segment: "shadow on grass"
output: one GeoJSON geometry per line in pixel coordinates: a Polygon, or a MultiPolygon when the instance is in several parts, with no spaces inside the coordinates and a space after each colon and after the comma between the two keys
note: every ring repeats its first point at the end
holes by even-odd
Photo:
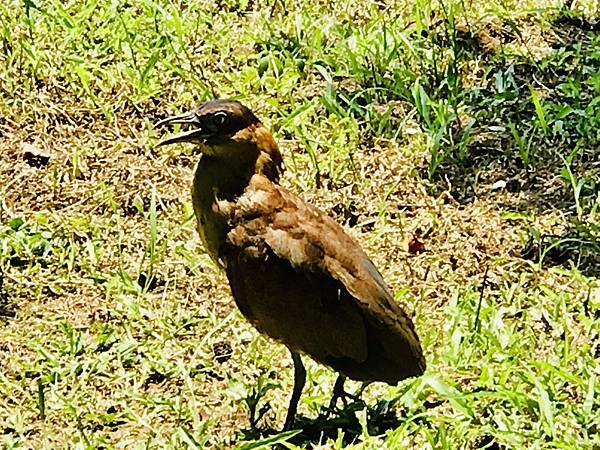
{"type": "MultiPolygon", "coordinates": [[[[514,199],[514,208],[542,210],[551,207],[570,211],[573,207],[573,196],[568,180],[556,186],[552,183],[561,177],[561,170],[569,163],[575,179],[599,172],[600,140],[600,80],[597,75],[600,71],[600,22],[593,23],[568,11],[561,11],[547,27],[537,24],[534,18],[525,18],[522,23],[501,23],[482,31],[461,30],[457,41],[463,50],[457,53],[466,61],[475,58],[485,66],[485,74],[479,84],[465,91],[463,99],[467,113],[474,123],[468,130],[457,120],[452,125],[450,141],[456,143],[441,150],[446,156],[431,178],[435,189],[449,191],[458,202],[469,202],[479,196],[478,189],[483,182],[504,181],[503,188],[510,192],[527,194],[514,199]],[[521,42],[526,49],[526,55],[510,55],[503,45],[521,42]],[[463,139],[467,147],[461,153],[455,144],[463,139]],[[535,58],[532,53],[545,53],[543,58],[535,58]]],[[[591,179],[581,194],[591,194],[596,187],[591,179]]]]}
{"type": "Polygon", "coordinates": [[[422,167],[422,176],[431,179],[430,192],[433,196],[447,191],[457,202],[465,204],[479,198],[487,198],[503,209],[525,213],[558,210],[567,218],[568,227],[561,236],[541,236],[537,230],[532,230],[530,241],[523,250],[523,257],[554,265],[575,265],[584,273],[591,276],[600,274],[600,224],[598,214],[600,198],[600,69],[600,21],[593,22],[566,8],[557,12],[549,23],[543,23],[534,16],[526,17],[517,23],[507,19],[479,30],[465,29],[457,30],[455,55],[464,62],[473,61],[484,68],[483,76],[476,85],[460,94],[468,120],[455,118],[450,127],[447,140],[436,155],[441,161],[432,174],[431,167],[422,167]],[[525,48],[524,54],[513,54],[512,44],[525,48]]]}
{"type": "Polygon", "coordinates": [[[583,224],[571,223],[569,229],[561,235],[543,235],[535,230],[529,230],[529,240],[522,250],[522,257],[547,266],[563,266],[568,267],[572,265],[578,268],[582,274],[591,277],[600,277],[600,225],[592,223],[583,224]]]}
{"type": "Polygon", "coordinates": [[[4,318],[11,318],[15,317],[16,313],[15,306],[9,299],[8,293],[4,289],[4,281],[5,277],[1,266],[0,267],[0,322],[4,318]]]}
{"type": "Polygon", "coordinates": [[[294,429],[283,433],[271,428],[249,428],[240,431],[241,440],[249,442],[238,447],[240,450],[254,448],[260,445],[275,445],[287,442],[302,447],[311,444],[317,445],[330,439],[334,440],[341,439],[345,446],[358,440],[361,435],[379,435],[390,429],[396,428],[402,423],[402,419],[398,417],[394,408],[395,400],[381,400],[371,407],[359,400],[350,403],[342,409],[337,409],[319,414],[315,419],[301,416],[297,417],[294,429]]]}
{"type": "MultiPolygon", "coordinates": [[[[428,135],[430,153],[420,168],[421,178],[429,180],[428,191],[434,197],[448,192],[458,204],[469,204],[478,198],[527,220],[530,214],[558,212],[567,219],[567,230],[547,247],[548,239],[538,239],[530,245],[541,245],[537,252],[549,263],[556,253],[569,264],[574,263],[583,271],[597,272],[597,249],[600,244],[597,213],[600,208],[600,64],[600,22],[565,6],[561,9],[547,9],[516,18],[510,14],[472,24],[449,16],[444,8],[436,12],[426,28],[407,26],[405,35],[413,44],[414,55],[407,57],[400,43],[391,50],[374,35],[372,41],[380,43],[386,59],[355,54],[352,80],[323,95],[321,100],[328,113],[355,117],[359,123],[367,146],[374,135],[397,139],[405,123],[400,119],[413,110],[422,130],[428,135]],[[379,114],[376,106],[387,112],[379,114]]],[[[390,33],[400,42],[401,30],[390,33]]]]}

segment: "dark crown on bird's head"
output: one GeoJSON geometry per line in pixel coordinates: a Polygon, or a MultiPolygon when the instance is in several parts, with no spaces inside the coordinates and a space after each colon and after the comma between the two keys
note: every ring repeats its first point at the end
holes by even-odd
{"type": "Polygon", "coordinates": [[[218,142],[221,138],[234,135],[239,131],[261,123],[249,108],[237,101],[225,99],[218,99],[204,102],[192,110],[179,115],[169,117],[157,123],[156,126],[171,124],[183,124],[189,129],[161,141],[158,146],[181,142],[204,143],[218,142]]]}
{"type": "Polygon", "coordinates": [[[215,134],[226,135],[230,135],[251,125],[260,123],[258,119],[249,108],[235,100],[220,99],[204,102],[193,111],[198,118],[206,124],[207,128],[211,128],[215,134]]]}

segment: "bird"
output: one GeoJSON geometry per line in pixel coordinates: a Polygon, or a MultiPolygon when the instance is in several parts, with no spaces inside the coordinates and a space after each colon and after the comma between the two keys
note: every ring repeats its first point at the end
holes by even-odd
{"type": "Polygon", "coordinates": [[[180,123],[182,131],[158,141],[157,146],[191,142],[200,156],[193,179],[192,199],[199,235],[209,256],[226,274],[235,303],[245,318],[260,332],[283,344],[289,349],[294,369],[293,387],[283,429],[288,430],[294,427],[298,404],[307,378],[301,355],[305,355],[338,372],[331,404],[350,395],[343,390],[346,378],[366,383],[382,382],[394,385],[403,379],[423,375],[427,364],[411,317],[393,300],[393,294],[380,273],[362,249],[335,220],[280,185],[279,180],[284,168],[282,155],[271,133],[250,109],[237,100],[217,99],[203,102],[190,111],[161,120],[154,127],[180,123]]]}

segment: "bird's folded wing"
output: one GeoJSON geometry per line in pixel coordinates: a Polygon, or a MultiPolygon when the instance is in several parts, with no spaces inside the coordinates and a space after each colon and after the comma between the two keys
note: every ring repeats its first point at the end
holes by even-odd
{"type": "Polygon", "coordinates": [[[383,278],[362,250],[335,221],[316,208],[259,175],[255,175],[243,195],[233,204],[229,204],[227,212],[232,229],[227,236],[228,244],[240,248],[247,254],[253,256],[267,255],[269,249],[279,257],[288,261],[296,268],[317,272],[325,272],[343,284],[369,319],[399,332],[416,353],[421,353],[420,345],[411,320],[394,301],[392,295],[383,278]]]}

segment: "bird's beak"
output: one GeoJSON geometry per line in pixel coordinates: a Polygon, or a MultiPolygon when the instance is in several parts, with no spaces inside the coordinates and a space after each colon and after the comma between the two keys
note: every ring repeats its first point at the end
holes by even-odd
{"type": "Polygon", "coordinates": [[[169,117],[160,121],[155,124],[155,128],[170,124],[181,124],[190,126],[190,129],[183,131],[159,141],[156,145],[157,147],[176,143],[195,142],[203,140],[205,134],[197,117],[194,112],[187,112],[182,114],[169,117]]]}

